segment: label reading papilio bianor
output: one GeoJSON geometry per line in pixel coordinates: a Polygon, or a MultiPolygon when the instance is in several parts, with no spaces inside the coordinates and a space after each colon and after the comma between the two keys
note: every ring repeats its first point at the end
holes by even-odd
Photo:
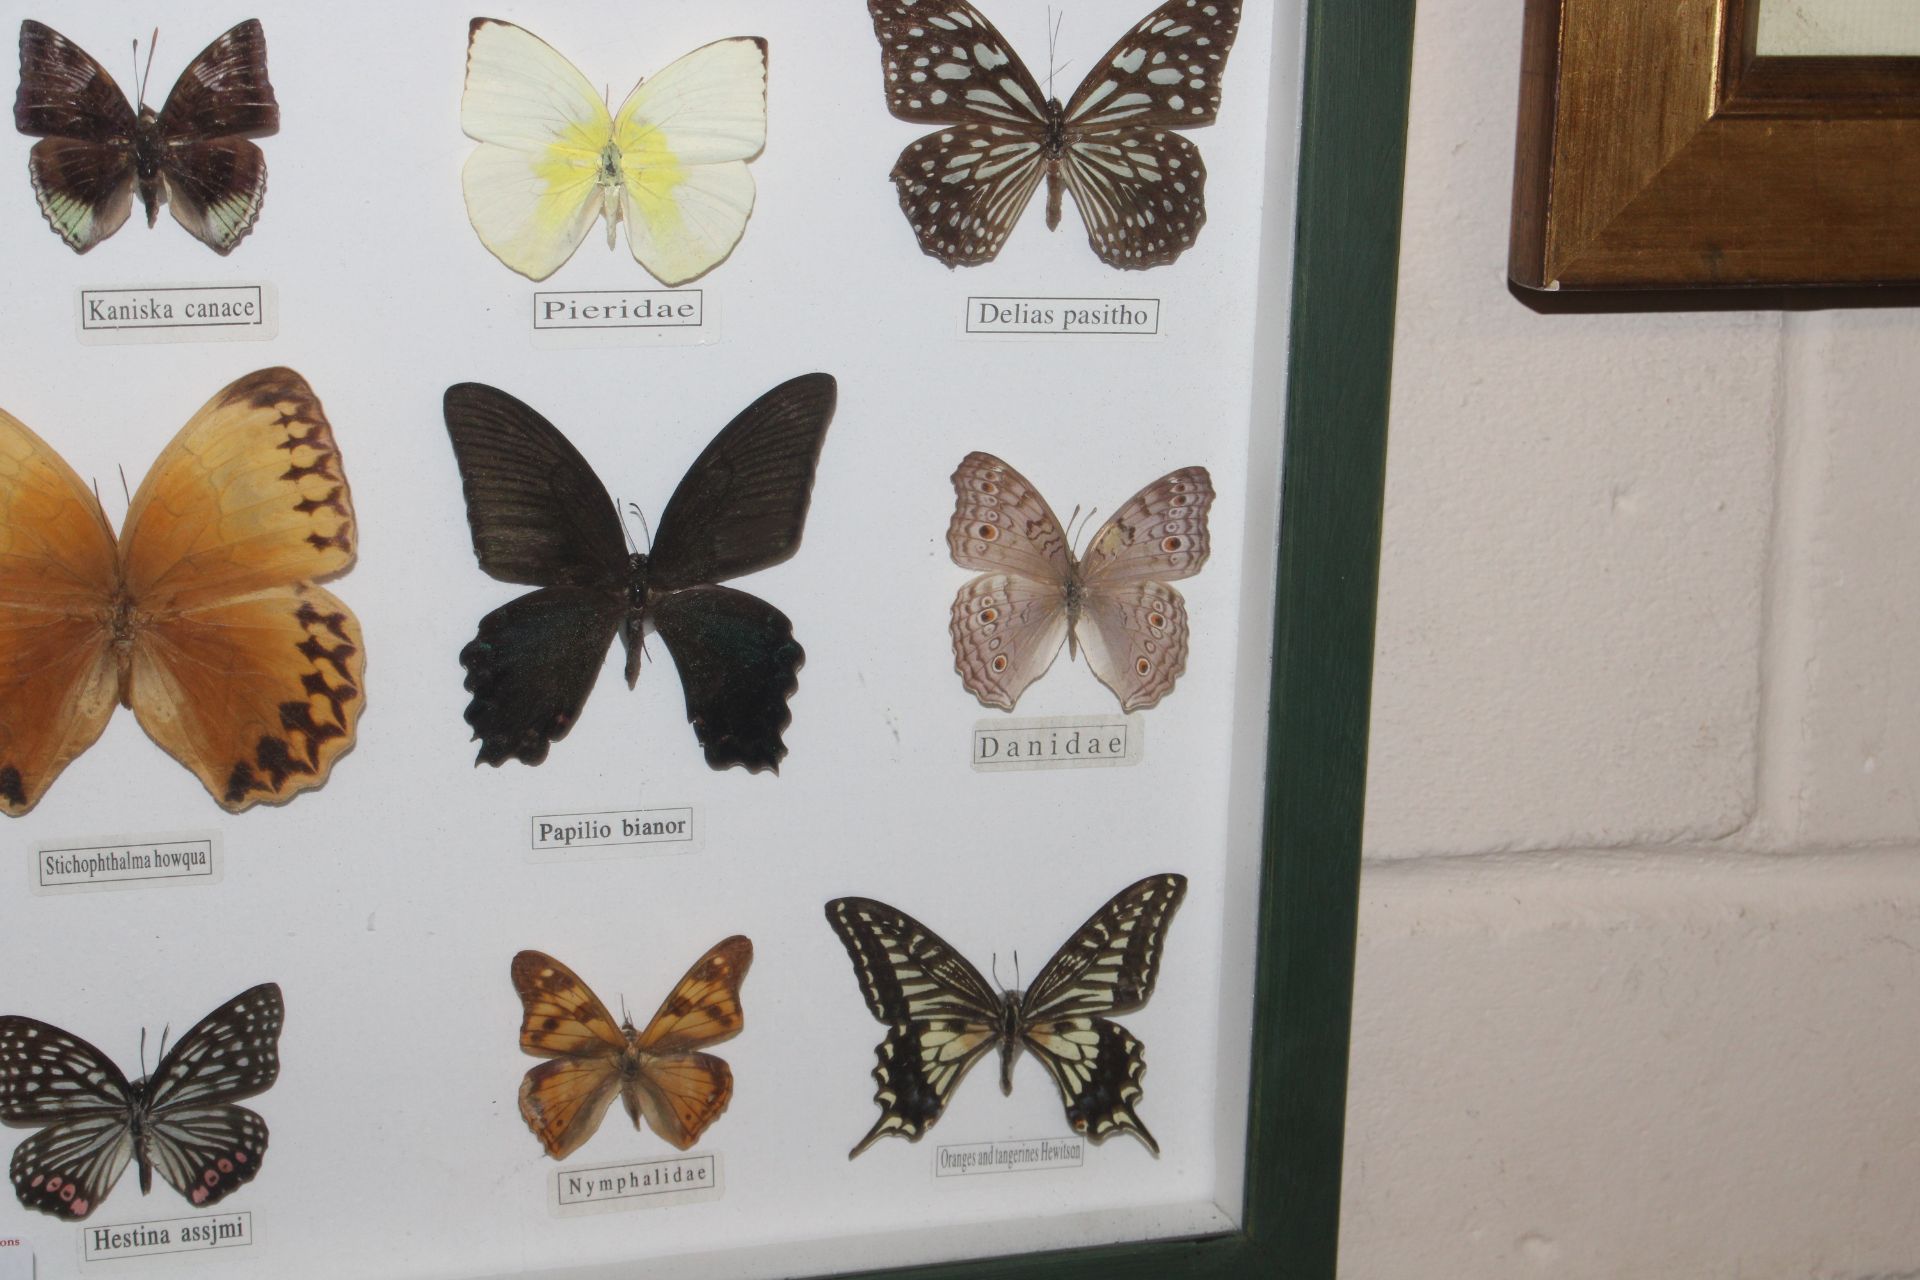
{"type": "Polygon", "coordinates": [[[88,346],[146,343],[261,341],[274,339],[278,332],[277,294],[269,283],[231,285],[139,286],[81,290],[78,295],[77,331],[80,342],[88,346]]]}
{"type": "Polygon", "coordinates": [[[59,893],[172,885],[211,884],[221,879],[220,841],[217,832],[137,839],[41,842],[35,853],[32,886],[35,893],[59,893]]]}
{"type": "Polygon", "coordinates": [[[971,766],[981,772],[1126,766],[1138,764],[1144,756],[1144,722],[1140,716],[1116,714],[1109,716],[1071,716],[977,721],[971,733],[971,766]]]}
{"type": "Polygon", "coordinates": [[[720,1198],[722,1191],[722,1168],[718,1153],[629,1163],[557,1170],[549,1175],[549,1210],[558,1216],[641,1208],[652,1208],[720,1198]]]}
{"type": "Polygon", "coordinates": [[[530,857],[537,862],[629,856],[653,856],[694,852],[700,847],[701,829],[693,807],[668,808],[543,815],[531,818],[530,857]]]}
{"type": "Polygon", "coordinates": [[[971,296],[966,299],[962,327],[962,336],[1007,338],[1024,337],[1133,338],[1156,337],[1161,331],[1161,299],[1154,298],[1001,297],[971,296]]]}
{"type": "Polygon", "coordinates": [[[206,1251],[252,1245],[254,1239],[250,1212],[233,1212],[204,1216],[112,1225],[84,1225],[79,1228],[82,1257],[87,1263],[160,1254],[206,1251]]]}
{"type": "Polygon", "coordinates": [[[719,341],[718,311],[703,289],[673,290],[649,290],[541,292],[533,293],[531,320],[534,345],[542,348],[621,345],[703,345],[719,341]]]}

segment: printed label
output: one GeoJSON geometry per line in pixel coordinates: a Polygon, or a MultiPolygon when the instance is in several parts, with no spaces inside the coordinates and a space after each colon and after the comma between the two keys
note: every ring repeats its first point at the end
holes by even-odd
{"type": "Polygon", "coordinates": [[[1021,336],[1108,337],[1152,337],[1160,334],[1161,299],[1145,298],[981,297],[967,297],[962,329],[966,336],[998,337],[1021,336]]]}
{"type": "Polygon", "coordinates": [[[1082,1167],[1084,1159],[1085,1140],[1079,1136],[938,1146],[935,1155],[935,1173],[937,1177],[957,1177],[1014,1172],[1082,1167]]]}
{"type": "Polygon", "coordinates": [[[33,888],[39,894],[128,888],[159,884],[209,884],[220,880],[222,863],[218,833],[151,839],[106,842],[83,847],[66,843],[40,844],[35,857],[33,888]]]}
{"type": "Polygon", "coordinates": [[[16,1237],[0,1236],[0,1280],[34,1280],[34,1253],[25,1240],[16,1237]]]}
{"type": "Polygon", "coordinates": [[[626,344],[706,344],[719,341],[717,317],[702,289],[668,290],[541,292],[533,293],[531,319],[535,345],[542,347],[626,344]]]}
{"type": "Polygon", "coordinates": [[[110,1226],[83,1226],[80,1231],[82,1257],[88,1263],[159,1254],[201,1251],[251,1245],[253,1241],[250,1211],[110,1226]]]}
{"type": "Polygon", "coordinates": [[[549,1209],[558,1216],[640,1208],[652,1208],[721,1198],[722,1174],[719,1154],[685,1157],[557,1171],[549,1176],[549,1209]]]}
{"type": "Polygon", "coordinates": [[[1144,722],[1137,714],[1097,717],[1056,717],[977,721],[972,731],[971,760],[973,770],[985,772],[1023,770],[1127,766],[1138,764],[1144,758],[1144,722]]]}
{"type": "Polygon", "coordinates": [[[278,336],[277,294],[270,284],[142,286],[85,290],[78,292],[78,339],[87,346],[135,343],[262,341],[278,336]]]}
{"type": "Polygon", "coordinates": [[[642,846],[655,846],[644,851],[656,855],[693,852],[700,845],[700,827],[693,807],[534,816],[531,821],[530,848],[534,861],[620,856],[620,852],[642,846]]]}

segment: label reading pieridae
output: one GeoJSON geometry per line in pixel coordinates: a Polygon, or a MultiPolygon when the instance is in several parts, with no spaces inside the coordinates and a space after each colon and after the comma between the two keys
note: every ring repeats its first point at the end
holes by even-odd
{"type": "Polygon", "coordinates": [[[34,1280],[34,1255],[31,1247],[25,1239],[12,1236],[0,1236],[0,1280],[34,1280]]]}
{"type": "Polygon", "coordinates": [[[1025,337],[1142,338],[1160,335],[1162,300],[1155,298],[986,297],[972,296],[967,298],[961,333],[969,337],[1025,337]]]}
{"type": "Polygon", "coordinates": [[[534,292],[532,302],[531,322],[534,345],[541,347],[567,347],[621,345],[706,345],[719,341],[717,310],[702,289],[661,290],[534,292]]]}
{"type": "Polygon", "coordinates": [[[984,772],[1125,766],[1138,764],[1144,758],[1144,722],[1138,715],[1074,716],[977,721],[971,734],[971,763],[974,770],[984,772]]]}
{"type": "Polygon", "coordinates": [[[701,842],[701,829],[694,807],[681,807],[533,816],[531,821],[530,858],[536,862],[628,856],[655,856],[695,852],[701,842]]]}
{"type": "Polygon", "coordinates": [[[718,1153],[638,1162],[558,1170],[549,1175],[549,1208],[557,1217],[627,1209],[652,1208],[717,1199],[722,1195],[722,1167],[718,1153]]]}
{"type": "Polygon", "coordinates": [[[77,327],[79,340],[86,345],[153,343],[259,341],[272,340],[278,333],[277,293],[269,283],[229,285],[138,286],[81,290],[78,295],[77,327]]]}
{"type": "Polygon", "coordinates": [[[221,879],[222,862],[218,832],[120,840],[42,842],[36,849],[32,887],[36,893],[78,892],[169,885],[211,884],[221,879]]]}
{"type": "Polygon", "coordinates": [[[79,1229],[82,1259],[89,1263],[160,1254],[204,1251],[252,1245],[254,1239],[249,1211],[117,1225],[84,1225],[79,1229]]]}
{"type": "Polygon", "coordinates": [[[934,1165],[936,1177],[958,1177],[1082,1167],[1084,1160],[1085,1139],[1078,1137],[1051,1138],[947,1145],[936,1148],[934,1165]]]}

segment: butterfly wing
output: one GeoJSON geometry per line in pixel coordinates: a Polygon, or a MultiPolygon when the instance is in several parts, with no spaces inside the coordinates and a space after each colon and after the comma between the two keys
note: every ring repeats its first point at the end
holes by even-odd
{"type": "Polygon", "coordinates": [[[889,109],[897,118],[950,125],[908,144],[890,173],[902,207],[924,252],[951,267],[983,263],[995,257],[1018,220],[1047,167],[1045,145],[1049,124],[1047,98],[1022,60],[984,15],[964,0],[869,0],[869,10],[880,46],[889,109]]]}
{"type": "Polygon", "coordinates": [[[1061,169],[1086,225],[1091,246],[1102,261],[1119,268],[1142,269],[1171,263],[1194,242],[1205,220],[1205,167],[1197,147],[1172,130],[1212,124],[1221,103],[1220,79],[1237,32],[1241,6],[1238,0],[1168,0],[1121,38],[1080,85],[1065,109],[1066,144],[1061,169]]]}
{"type": "Polygon", "coordinates": [[[826,904],[826,917],[850,955],[862,993],[873,1016],[890,1028],[876,1051],[876,1100],[883,1114],[848,1156],[854,1158],[884,1134],[897,1133],[916,1141],[940,1116],[953,1089],[977,1058],[1000,1041],[998,998],[976,968],[929,929],[896,908],[865,898],[842,898],[826,904]]]}
{"type": "Polygon", "coordinates": [[[968,454],[952,476],[957,502],[946,536],[953,561],[964,568],[987,571],[960,588],[951,609],[950,628],[957,670],[966,688],[984,704],[1011,710],[1023,690],[1048,669],[1067,630],[1067,587],[1075,571],[1065,534],[1050,506],[1026,478],[997,457],[978,451],[968,454]]]}
{"type": "Polygon", "coordinates": [[[1215,494],[1206,469],[1190,466],[1165,475],[1134,495],[1095,535],[1082,562],[1083,616],[1089,624],[1079,637],[1093,671],[1120,699],[1124,712],[1157,705],[1183,673],[1190,640],[1187,613],[1179,592],[1165,583],[1198,573],[1210,553],[1208,517],[1215,494]]]}
{"type": "Polygon", "coordinates": [[[119,1068],[91,1044],[61,1029],[33,1019],[12,1015],[0,1018],[0,1121],[16,1126],[48,1126],[19,1144],[13,1155],[9,1172],[17,1197],[25,1207],[69,1219],[85,1218],[113,1187],[132,1155],[131,1118],[132,1090],[119,1068]]]}
{"type": "Polygon", "coordinates": [[[739,240],[754,206],[755,185],[746,163],[763,149],[766,130],[766,41],[743,37],[717,41],[687,54],[634,88],[612,122],[622,176],[622,211],[633,256],[665,285],[679,285],[699,276],[725,260],[739,240]]]}
{"type": "Polygon", "coordinates": [[[252,229],[264,199],[267,175],[264,153],[246,138],[274,132],[279,124],[278,106],[268,77],[264,33],[258,20],[245,20],[216,39],[191,62],[176,83],[157,119],[162,148],[161,171],[173,215],[189,232],[221,254],[228,253],[252,229]]]}
{"type": "Polygon", "coordinates": [[[787,380],[760,396],[718,433],[686,473],[662,513],[650,557],[651,583],[666,590],[719,581],[779,564],[797,551],[809,505],[819,456],[837,401],[837,382],[827,373],[813,373],[787,380]]]}
{"type": "Polygon", "coordinates": [[[312,581],[342,573],[353,563],[358,535],[351,497],[327,417],[306,381],[291,369],[273,368],[249,374],[220,391],[185,425],[156,461],[131,502],[122,541],[124,584],[139,614],[130,661],[128,699],[150,737],[195,773],[222,806],[237,813],[260,801],[280,803],[324,782],[337,758],[351,747],[361,706],[364,651],[357,620],[347,606],[312,581]]]}
{"type": "Polygon", "coordinates": [[[599,180],[603,151],[613,139],[613,123],[605,102],[572,63],[543,41],[518,26],[494,19],[474,18],[470,24],[467,70],[460,114],[463,132],[480,143],[462,169],[462,184],[470,220],[485,246],[511,269],[537,281],[555,272],[572,254],[602,212],[612,219],[618,207],[609,205],[599,180]]]}
{"type": "Polygon", "coordinates": [[[121,227],[130,212],[135,180],[133,153],[136,113],[109,73],[84,50],[42,23],[27,18],[20,29],[20,82],[15,101],[15,121],[19,132],[44,139],[30,151],[30,176],[41,208],[50,225],[75,250],[83,253],[121,227]]]}
{"type": "Polygon", "coordinates": [[[474,695],[463,715],[481,744],[475,761],[497,766],[512,757],[534,766],[545,760],[552,742],[566,736],[584,708],[625,610],[623,601],[606,590],[563,586],[534,591],[494,610],[481,619],[476,636],[460,651],[460,662],[467,672],[464,687],[474,695]]]}
{"type": "Polygon", "coordinates": [[[780,735],[792,720],[787,701],[798,688],[797,673],[805,654],[792,634],[791,623],[781,611],[753,595],[722,586],[696,586],[655,599],[650,613],[680,675],[689,719],[712,768],[743,765],[751,772],[777,768],[788,751],[780,735]]]}
{"type": "Polygon", "coordinates": [[[103,619],[110,618],[118,571],[114,538],[97,501],[64,460],[24,424],[0,410],[0,810],[16,816],[30,810],[63,768],[99,737],[118,697],[119,675],[103,619]]]}
{"type": "Polygon", "coordinates": [[[167,1182],[198,1207],[215,1203],[257,1176],[268,1141],[267,1124],[253,1111],[233,1104],[272,1087],[279,1071],[278,1038],[284,1022],[284,1003],[279,985],[265,982],[227,1001],[190,1029],[163,1058],[146,1084],[147,1097],[143,1181],[148,1160],[167,1182]]]}
{"type": "Polygon", "coordinates": [[[511,965],[512,981],[524,1007],[519,1046],[528,1054],[555,1059],[528,1070],[519,1089],[519,1104],[524,1120],[552,1158],[564,1159],[593,1135],[619,1087],[621,1059],[629,1047],[625,1033],[590,988],[568,967],[545,953],[529,950],[517,953],[511,965]]]}
{"type": "Polygon", "coordinates": [[[730,1103],[733,1079],[727,1062],[696,1049],[726,1040],[743,1029],[739,987],[752,960],[752,944],[745,936],[735,935],[720,942],[703,955],[677,984],[635,1042],[640,1053],[640,1069],[630,1087],[631,1104],[642,1111],[653,1128],[678,1149],[688,1150],[730,1103]]]}
{"type": "Polygon", "coordinates": [[[1133,1011],[1146,1003],[1155,985],[1167,922],[1185,895],[1186,878],[1173,873],[1144,877],[1118,893],[1075,932],[1036,977],[1021,999],[1021,1038],[1054,1077],[1073,1128],[1098,1142],[1117,1130],[1133,1131],[1157,1154],[1158,1146],[1136,1113],[1145,1065],[1140,1043],[1122,1027],[1097,1015],[1133,1011]]]}

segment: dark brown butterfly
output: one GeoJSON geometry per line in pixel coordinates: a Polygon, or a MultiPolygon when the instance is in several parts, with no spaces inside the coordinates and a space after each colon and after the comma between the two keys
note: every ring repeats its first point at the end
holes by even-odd
{"type": "Polygon", "coordinates": [[[516,398],[482,383],[457,384],[446,391],[443,410],[463,482],[474,552],[483,570],[500,581],[539,587],[488,614],[460,655],[472,701],[464,714],[481,746],[476,759],[496,766],[510,757],[536,765],[576,721],[616,633],[625,645],[628,686],[637,682],[644,624],[650,620],[679,669],[689,717],[711,766],[776,770],[787,749],[781,739],[804,654],[784,613],[750,594],[715,584],[789,559],[799,546],[819,456],[836,401],[836,380],[817,372],[790,380],[765,393],[721,431],[689,469],[663,511],[650,553],[629,553],[615,505],[585,459],[549,421],[516,398]]]}
{"type": "Polygon", "coordinates": [[[213,1204],[257,1176],[268,1141],[267,1124],[258,1114],[235,1103],[270,1088],[279,1074],[278,1039],[285,1015],[278,984],[264,983],[243,992],[207,1015],[162,1055],[152,1074],[130,1083],[117,1065],[91,1044],[51,1024],[16,1015],[0,1017],[0,1119],[11,1125],[44,1126],[15,1149],[9,1172],[18,1199],[26,1207],[73,1220],[86,1217],[107,1196],[130,1160],[137,1161],[142,1194],[150,1192],[154,1169],[198,1208],[213,1204]]]}
{"type": "Polygon", "coordinates": [[[999,1049],[1002,1094],[1011,1094],[1013,1064],[1022,1047],[1031,1050],[1057,1083],[1072,1129],[1098,1142],[1118,1131],[1132,1132],[1157,1155],[1159,1146],[1135,1111],[1145,1067],[1141,1045],[1125,1028],[1103,1016],[1142,1008],[1154,989],[1167,921],[1185,895],[1186,877],[1170,873],[1149,876],[1121,890],[1075,932],[1025,990],[998,993],[970,962],[930,929],[897,908],[866,898],[841,898],[826,904],[827,919],[846,947],[871,1013],[890,1029],[876,1050],[876,1100],[883,1114],[848,1156],[855,1157],[883,1135],[897,1133],[915,1142],[938,1120],[953,1090],[974,1062],[991,1049],[999,1049]]]}
{"type": "Polygon", "coordinates": [[[951,267],[984,263],[996,257],[1044,175],[1047,186],[1047,226],[1053,230],[1060,221],[1063,189],[1072,193],[1096,256],[1114,268],[1143,269],[1171,263],[1194,242],[1205,220],[1205,167],[1198,148],[1175,130],[1212,124],[1220,107],[1220,78],[1239,27],[1241,0],[1166,0],[1118,41],[1085,77],[1065,105],[1043,93],[1031,71],[986,17],[967,0],[867,0],[882,55],[889,110],[899,119],[942,126],[905,147],[891,173],[901,205],[924,252],[951,267]]]}
{"type": "Polygon", "coordinates": [[[217,252],[227,254],[252,229],[265,195],[265,156],[248,138],[274,133],[279,125],[278,107],[268,78],[264,35],[258,20],[243,21],[215,40],[186,67],[158,114],[142,102],[136,111],[110,75],[93,57],[51,28],[30,19],[22,22],[20,36],[21,79],[14,107],[19,132],[43,139],[30,150],[30,175],[47,221],[75,251],[84,252],[115,232],[127,218],[137,189],[151,227],[164,200],[182,226],[217,252]]]}

